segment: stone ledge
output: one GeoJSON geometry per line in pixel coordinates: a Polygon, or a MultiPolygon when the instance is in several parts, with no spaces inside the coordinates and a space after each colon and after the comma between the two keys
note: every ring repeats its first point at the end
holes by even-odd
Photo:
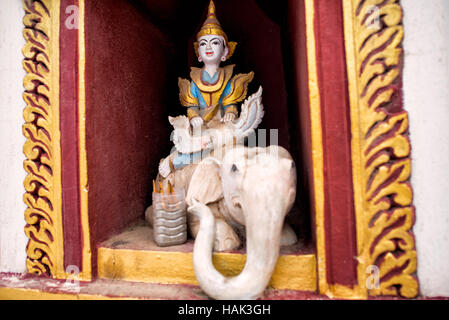
{"type": "MultiPolygon", "coordinates": [[[[0,273],[0,300],[115,300],[138,300],[142,299],[147,300],[207,300],[209,299],[198,286],[188,285],[178,285],[156,284],[138,282],[98,279],[91,282],[79,282],[79,292],[66,285],[66,281],[39,277],[25,274],[5,274],[0,273]]],[[[267,289],[261,299],[264,300],[319,300],[328,298],[313,292],[309,292],[290,290],[283,290],[267,289]]]]}
{"type": "MultiPolygon", "coordinates": [[[[98,277],[104,279],[152,283],[198,285],[193,268],[192,256],[193,246],[193,239],[182,245],[167,247],[158,247],[152,237],[152,230],[148,225],[139,224],[129,228],[122,233],[109,239],[100,245],[98,249],[98,277]]],[[[300,244],[281,248],[280,256],[269,286],[274,289],[286,290],[317,291],[316,256],[311,247],[300,244]]],[[[228,277],[238,275],[243,268],[246,260],[245,249],[228,252],[213,253],[213,262],[218,271],[228,277]]]]}

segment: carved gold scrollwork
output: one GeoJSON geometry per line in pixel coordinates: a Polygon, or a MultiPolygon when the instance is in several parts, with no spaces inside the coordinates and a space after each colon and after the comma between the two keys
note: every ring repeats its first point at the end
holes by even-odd
{"type": "Polygon", "coordinates": [[[404,33],[402,23],[402,10],[398,0],[352,0],[352,4],[343,0],[345,11],[345,30],[347,47],[348,75],[350,81],[351,117],[353,124],[353,163],[357,164],[353,172],[356,198],[356,211],[359,259],[359,285],[367,290],[369,295],[400,295],[409,299],[418,295],[418,283],[415,275],[417,264],[415,245],[412,229],[415,218],[410,181],[411,164],[410,155],[410,144],[408,136],[408,115],[400,106],[400,87],[403,53],[402,44],[404,33]],[[369,282],[372,275],[367,271],[374,266],[377,271],[378,281],[369,282]]]}
{"type": "Polygon", "coordinates": [[[55,32],[54,21],[59,17],[51,17],[52,13],[57,12],[51,8],[55,1],[45,0],[24,0],[23,4],[25,11],[23,35],[26,41],[23,51],[24,57],[23,64],[26,74],[24,81],[25,90],[23,95],[26,105],[23,113],[25,122],[23,126],[23,133],[26,139],[23,149],[25,156],[24,167],[27,173],[24,183],[25,190],[24,201],[27,206],[25,213],[26,226],[25,232],[29,239],[26,250],[27,254],[26,264],[29,273],[42,274],[57,276],[62,262],[61,250],[62,246],[60,215],[60,174],[59,170],[60,162],[59,157],[58,90],[59,86],[57,77],[59,72],[54,65],[58,58],[55,43],[59,45],[58,36],[55,32]]]}

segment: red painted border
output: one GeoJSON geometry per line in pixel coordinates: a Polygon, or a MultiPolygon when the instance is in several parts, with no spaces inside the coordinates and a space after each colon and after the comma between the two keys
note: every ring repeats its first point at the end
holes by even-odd
{"type": "Polygon", "coordinates": [[[65,23],[69,15],[66,11],[66,8],[71,5],[78,5],[78,0],[61,0],[60,13],[60,118],[61,140],[62,208],[63,239],[64,243],[64,267],[74,265],[82,269],[82,232],[81,227],[79,181],[79,142],[78,119],[78,29],[68,29],[65,23]]]}
{"type": "Polygon", "coordinates": [[[348,96],[344,34],[342,0],[329,0],[327,1],[315,1],[316,22],[315,26],[317,48],[318,78],[320,93],[322,122],[325,205],[324,219],[325,233],[327,283],[351,286],[357,284],[357,252],[355,216],[352,179],[351,137],[350,108],[348,96]]]}

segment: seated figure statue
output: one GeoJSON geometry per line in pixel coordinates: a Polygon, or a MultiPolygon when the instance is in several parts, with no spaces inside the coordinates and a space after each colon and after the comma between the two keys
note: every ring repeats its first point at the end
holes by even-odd
{"type": "MultiPolygon", "coordinates": [[[[203,201],[214,212],[216,228],[215,250],[220,251],[235,249],[240,246],[244,233],[240,223],[231,218],[227,208],[229,204],[224,200],[221,183],[225,177],[218,177],[211,165],[206,165],[208,158],[223,163],[223,159],[233,153],[229,149],[243,150],[245,138],[253,134],[262,120],[264,113],[262,102],[262,88],[247,98],[248,85],[255,73],[233,75],[233,65],[220,68],[220,63],[227,60],[234,52],[237,43],[229,42],[216,17],[214,4],[211,0],[207,18],[197,36],[197,41],[194,45],[199,61],[205,63],[203,68],[191,68],[191,80],[179,79],[180,103],[187,108],[187,116],[168,117],[174,130],[171,138],[174,144],[174,151],[168,156],[160,161],[158,174],[155,184],[165,190],[170,190],[171,186],[185,191],[187,206],[192,205],[192,198],[203,201]],[[238,103],[243,101],[240,112],[238,113],[238,103]]],[[[242,157],[248,159],[250,154],[259,153],[280,153],[276,158],[291,158],[287,151],[277,146],[266,148],[247,148],[242,157]]],[[[298,240],[287,224],[282,230],[282,245],[294,243],[298,240]]],[[[188,214],[188,223],[190,234],[196,239],[200,221],[194,215],[188,214]]],[[[152,206],[146,210],[147,221],[152,225],[152,206]]]]}
{"type": "MultiPolygon", "coordinates": [[[[229,41],[216,16],[214,3],[211,1],[206,21],[197,35],[197,41],[194,45],[198,60],[204,64],[203,68],[192,67],[190,75],[191,81],[184,79],[179,79],[180,99],[181,104],[187,108],[187,113],[194,135],[204,131],[200,129],[216,127],[220,123],[228,123],[234,121],[238,116],[237,104],[246,98],[248,85],[253,78],[254,73],[233,75],[234,64],[220,68],[220,63],[230,58],[234,52],[237,43],[229,41]]],[[[199,158],[201,154],[182,154],[176,153],[162,161],[159,167],[159,172],[163,178],[167,177],[170,173],[191,163],[192,159],[199,158]]]]}
{"type": "Polygon", "coordinates": [[[204,292],[215,299],[254,299],[260,297],[269,282],[274,271],[281,246],[293,245],[298,241],[294,230],[284,221],[286,216],[291,210],[296,200],[296,168],[293,159],[287,150],[277,145],[265,147],[246,147],[242,141],[255,132],[263,117],[262,88],[247,98],[247,85],[253,78],[253,73],[233,75],[233,66],[220,67],[220,63],[230,58],[237,44],[229,42],[216,17],[214,4],[211,0],[207,19],[197,36],[195,47],[199,61],[204,63],[203,69],[191,68],[191,80],[179,79],[181,105],[187,108],[187,116],[168,117],[174,129],[172,138],[176,150],[160,162],[158,176],[154,182],[153,203],[146,211],[146,219],[160,239],[169,239],[161,245],[173,245],[175,240],[185,241],[187,225],[190,235],[195,239],[193,251],[193,264],[197,280],[204,292]],[[244,244],[246,248],[247,256],[244,269],[238,276],[226,278],[216,270],[212,262],[212,251],[226,251],[239,249],[244,244]],[[172,215],[173,201],[155,201],[161,193],[161,199],[181,196],[187,212],[185,216],[172,215]],[[239,113],[237,108],[244,99],[239,113]]]}

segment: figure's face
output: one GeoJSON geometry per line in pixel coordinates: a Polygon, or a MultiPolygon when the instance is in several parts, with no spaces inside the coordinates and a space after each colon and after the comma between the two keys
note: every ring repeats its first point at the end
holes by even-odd
{"type": "Polygon", "coordinates": [[[225,46],[225,42],[223,37],[215,35],[205,35],[200,38],[198,42],[198,48],[199,60],[207,64],[218,64],[222,61],[224,61],[228,53],[229,49],[225,46]]]}

